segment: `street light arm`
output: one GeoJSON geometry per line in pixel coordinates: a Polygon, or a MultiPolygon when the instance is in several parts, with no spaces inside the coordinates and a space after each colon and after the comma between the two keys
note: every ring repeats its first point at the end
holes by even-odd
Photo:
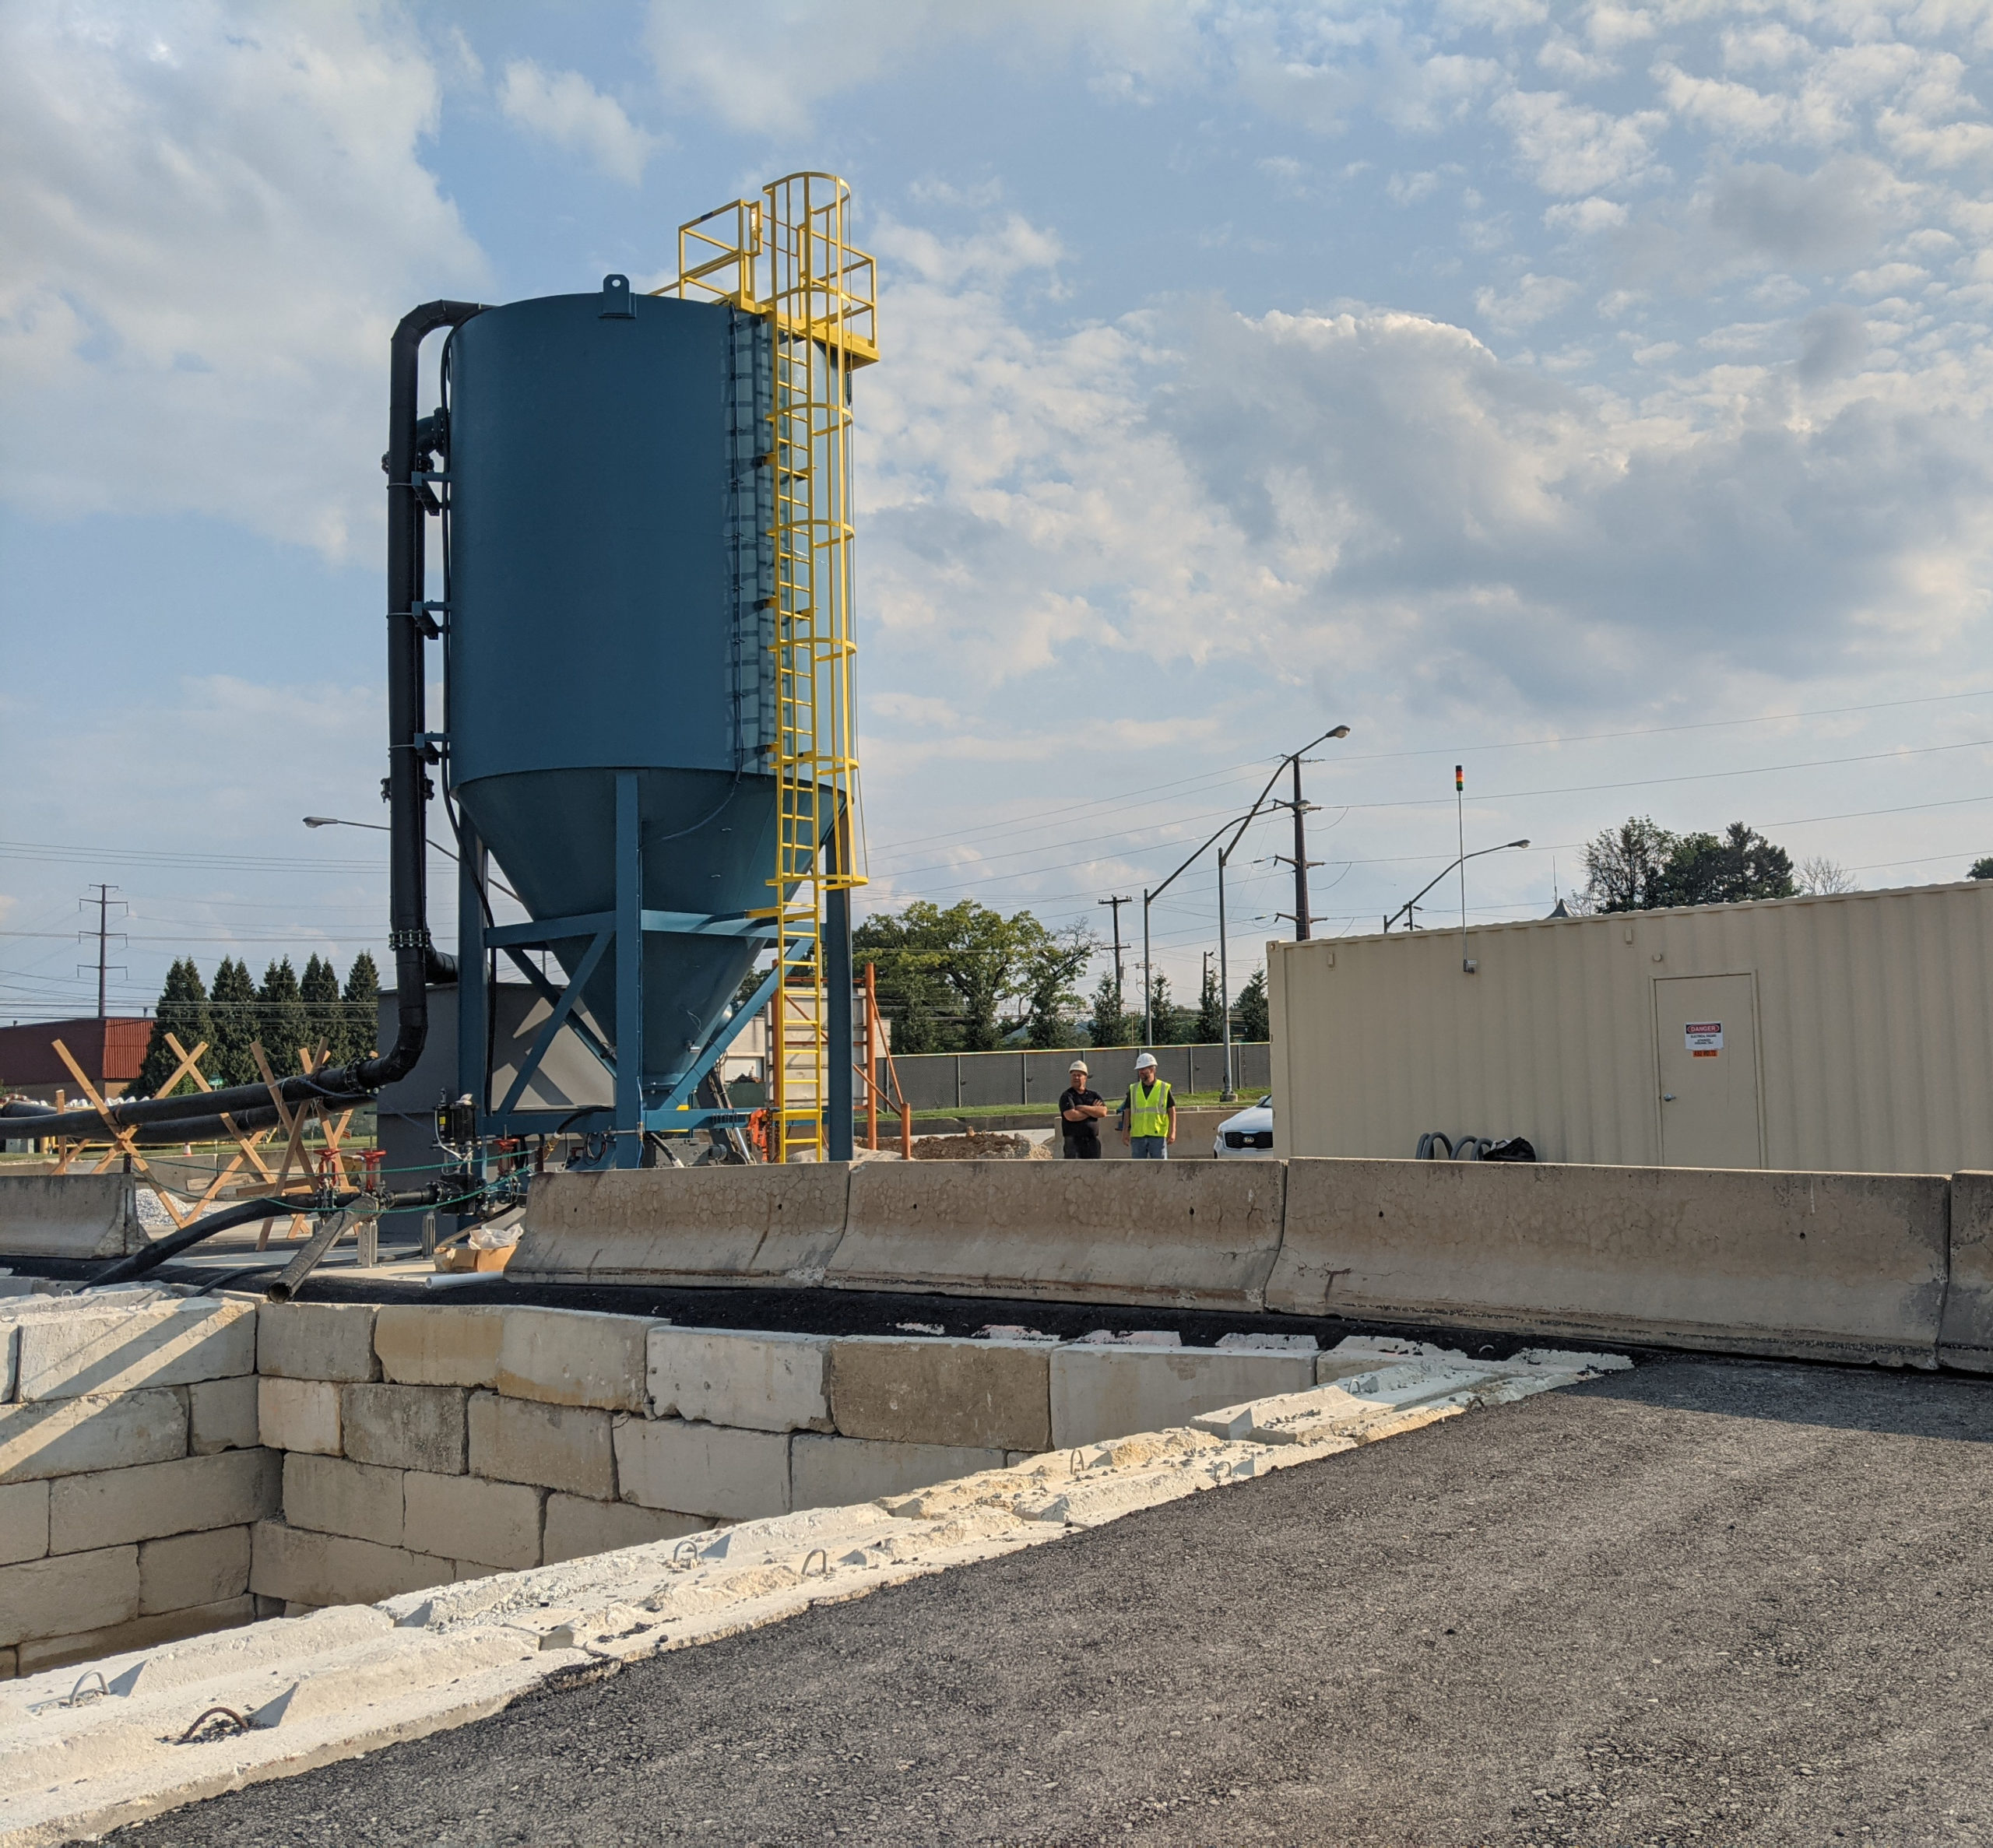
{"type": "MultiPolygon", "coordinates": [[[[336,817],[308,816],[302,818],[304,825],[315,829],[329,826],[341,826],[392,832],[385,824],[370,824],[336,817]]],[[[461,859],[457,852],[429,838],[426,843],[429,848],[456,863],[461,859]]],[[[489,882],[521,904],[525,902],[510,886],[492,874],[489,882]]]]}
{"type": "Polygon", "coordinates": [[[1525,838],[1479,850],[1459,856],[1410,900],[1390,915],[1394,919],[1402,912],[1409,912],[1426,894],[1453,871],[1470,859],[1493,852],[1527,847],[1530,842],[1525,838]]]}
{"type": "Polygon", "coordinates": [[[1247,827],[1260,813],[1280,775],[1293,757],[1302,756],[1320,743],[1348,736],[1349,729],[1346,725],[1339,725],[1299,748],[1297,751],[1283,755],[1253,806],[1239,824],[1233,838],[1221,852],[1221,859],[1228,862],[1247,827]]]}

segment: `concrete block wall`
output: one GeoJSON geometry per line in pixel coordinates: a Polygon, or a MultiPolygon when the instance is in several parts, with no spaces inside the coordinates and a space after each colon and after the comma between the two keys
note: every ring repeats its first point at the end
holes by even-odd
{"type": "Polygon", "coordinates": [[[252,1529],[279,1507],[280,1458],[258,1445],[256,1306],[244,1301],[172,1298],[137,1290],[131,1299],[32,1298],[0,1307],[0,1676],[31,1673],[250,1621],[269,1611],[249,1590],[252,1529]]]}
{"type": "Polygon", "coordinates": [[[261,1310],[265,1368],[337,1369],[323,1379],[268,1372],[260,1382],[263,1445],[283,1453],[282,1508],[255,1527],[250,1590],[287,1609],[375,1600],[441,1583],[690,1534],[719,1524],[893,1495],[1045,1451],[1181,1422],[1195,1413],[1313,1383],[1313,1354],[898,1337],[838,1337],[684,1327],[640,1317],[515,1306],[290,1305],[261,1310]]]}
{"type": "Polygon", "coordinates": [[[895,1495],[1042,1453],[1182,1422],[1199,1413],[1312,1384],[1313,1353],[901,1337],[840,1337],[686,1327],[641,1317],[511,1306],[257,1304],[139,1292],[116,1298],[32,1298],[0,1314],[0,1674],[27,1674],[283,1612],[377,1600],[445,1583],[693,1534],[715,1525],[895,1495]]]}

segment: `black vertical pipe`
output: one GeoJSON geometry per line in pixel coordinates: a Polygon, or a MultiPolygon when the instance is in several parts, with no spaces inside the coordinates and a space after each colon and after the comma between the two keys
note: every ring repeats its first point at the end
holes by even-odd
{"type": "Polygon", "coordinates": [[[407,1075],[420,1057],[428,1029],[426,989],[432,953],[427,914],[426,872],[427,781],[421,736],[426,729],[424,634],[417,607],[424,600],[422,525],[425,516],[416,480],[420,349],[425,336],[439,328],[456,326],[480,311],[480,304],[441,300],[423,304],[402,318],[391,343],[387,584],[388,587],[390,853],[390,948],[395,957],[398,1023],[396,1042],[385,1054],[356,1063],[346,1075],[353,1089],[370,1091],[407,1075]]]}

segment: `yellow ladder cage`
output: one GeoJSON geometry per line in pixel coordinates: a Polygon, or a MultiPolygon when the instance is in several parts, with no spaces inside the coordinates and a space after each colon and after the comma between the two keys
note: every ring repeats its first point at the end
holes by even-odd
{"type": "Polygon", "coordinates": [[[777,1161],[826,1158],[830,1061],[852,1052],[829,1045],[823,937],[826,894],[867,883],[853,700],[852,424],[849,374],[876,360],[876,268],[847,238],[850,188],[837,176],[804,171],[771,182],[757,200],[737,199],[679,227],[679,276],[656,293],[728,303],[769,322],[774,376],[766,460],[773,474],[775,750],[778,825],[772,905],[754,915],[773,920],[780,981],[771,1009],[768,1158],[777,1161]]]}

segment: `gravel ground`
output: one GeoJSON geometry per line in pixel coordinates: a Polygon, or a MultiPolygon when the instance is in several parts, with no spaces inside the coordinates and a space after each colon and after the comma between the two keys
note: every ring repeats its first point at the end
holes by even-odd
{"type": "Polygon", "coordinates": [[[390,1848],[889,1840],[897,1844],[1336,1844],[1337,1848],[1451,1848],[1453,1844],[1900,1844],[1993,1843],[1993,1384],[1897,1374],[1676,1358],[1134,1516],[1062,1544],[905,1586],[528,1702],[477,1726],[195,1807],[110,1838],[124,1848],[390,1848]]]}

